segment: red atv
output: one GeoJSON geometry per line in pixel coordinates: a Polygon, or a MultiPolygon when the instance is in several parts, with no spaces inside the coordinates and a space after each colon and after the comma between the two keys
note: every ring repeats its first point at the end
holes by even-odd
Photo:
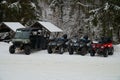
{"type": "Polygon", "coordinates": [[[91,56],[95,56],[95,53],[102,55],[105,57],[107,57],[109,55],[113,55],[114,50],[112,42],[107,42],[103,43],[99,42],[92,42],[91,44],[90,51],[89,51],[91,56]]]}

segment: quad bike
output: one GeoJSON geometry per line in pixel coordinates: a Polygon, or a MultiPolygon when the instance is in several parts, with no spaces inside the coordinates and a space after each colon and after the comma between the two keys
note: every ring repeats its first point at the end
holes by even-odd
{"type": "Polygon", "coordinates": [[[52,39],[49,41],[47,50],[49,54],[57,52],[57,53],[62,54],[64,53],[65,46],[64,46],[66,41],[64,39],[60,38],[54,38],[56,39],[52,39]]]}
{"type": "Polygon", "coordinates": [[[114,50],[112,42],[104,43],[97,42],[93,42],[91,45],[90,50],[91,51],[89,51],[91,56],[95,56],[96,53],[104,56],[104,57],[108,57],[108,55],[113,55],[114,51],[114,50]]]}
{"type": "Polygon", "coordinates": [[[75,37],[71,39],[70,39],[68,43],[68,51],[71,56],[75,51],[77,54],[83,55],[86,55],[88,50],[88,48],[87,43],[84,42],[80,39],[75,37]]]}

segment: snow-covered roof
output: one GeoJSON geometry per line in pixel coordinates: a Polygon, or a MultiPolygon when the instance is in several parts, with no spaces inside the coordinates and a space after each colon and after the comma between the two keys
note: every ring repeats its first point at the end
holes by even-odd
{"type": "Polygon", "coordinates": [[[24,27],[21,23],[17,22],[3,22],[3,24],[4,24],[8,27],[14,31],[16,31],[16,29],[20,28],[24,28],[24,27]]]}
{"type": "Polygon", "coordinates": [[[39,23],[44,27],[51,32],[62,32],[62,30],[53,24],[49,22],[45,22],[39,21],[37,22],[39,23]]]}

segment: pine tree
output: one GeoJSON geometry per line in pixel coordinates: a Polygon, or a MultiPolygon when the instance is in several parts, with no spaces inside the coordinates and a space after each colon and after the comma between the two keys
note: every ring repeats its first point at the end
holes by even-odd
{"type": "Polygon", "coordinates": [[[50,8],[51,8],[53,12],[53,17],[55,22],[56,20],[57,26],[61,26],[61,25],[63,22],[63,12],[64,14],[63,10],[64,2],[63,0],[53,0],[50,4],[50,8]]]}
{"type": "Polygon", "coordinates": [[[38,11],[35,3],[34,3],[29,0],[8,0],[8,2],[6,1],[3,2],[3,0],[0,4],[1,8],[0,10],[1,16],[2,17],[1,22],[4,21],[9,21],[7,22],[11,21],[9,22],[13,21],[17,21],[23,23],[25,25],[26,24],[30,25],[31,24],[36,20],[40,19],[40,14],[41,16],[40,10],[38,11]]]}
{"type": "Polygon", "coordinates": [[[113,37],[114,34],[118,36],[114,36],[114,37],[118,37],[115,39],[118,39],[120,35],[119,32],[119,28],[120,22],[119,24],[119,19],[116,18],[120,18],[120,16],[117,14],[120,14],[120,8],[117,4],[119,3],[115,4],[114,3],[114,2],[109,1],[105,3],[103,3],[105,4],[96,9],[92,10],[93,12],[93,18],[92,22],[94,25],[95,26],[99,26],[99,28],[102,28],[102,35],[107,36],[113,37]]]}
{"type": "Polygon", "coordinates": [[[6,1],[4,0],[0,2],[0,19],[1,17],[0,22],[7,21],[7,17],[8,7],[9,3],[6,1]]]}

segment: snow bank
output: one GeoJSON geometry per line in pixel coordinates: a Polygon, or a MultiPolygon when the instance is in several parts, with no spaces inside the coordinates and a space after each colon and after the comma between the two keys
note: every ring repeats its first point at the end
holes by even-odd
{"type": "Polygon", "coordinates": [[[120,64],[120,55],[118,55],[119,51],[120,45],[115,45],[115,54],[106,58],[100,56],[90,57],[90,55],[89,54],[85,56],[75,55],[69,55],[68,52],[64,53],[63,55],[57,54],[48,54],[46,50],[39,51],[31,53],[30,55],[26,55],[22,53],[10,54],[9,55],[8,49],[11,44],[12,43],[1,43],[0,41],[0,80],[120,80],[120,70],[119,72],[120,64]]]}

